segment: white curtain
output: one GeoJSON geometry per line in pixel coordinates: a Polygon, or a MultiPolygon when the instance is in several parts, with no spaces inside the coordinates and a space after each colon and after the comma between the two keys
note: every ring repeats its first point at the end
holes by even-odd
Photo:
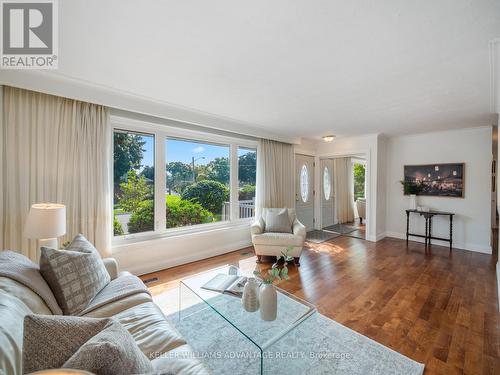
{"type": "Polygon", "coordinates": [[[293,145],[270,140],[262,139],[260,141],[257,159],[257,177],[256,200],[256,217],[260,217],[263,208],[292,208],[295,206],[294,161],[293,145]]]}
{"type": "Polygon", "coordinates": [[[335,200],[337,219],[340,224],[354,221],[354,201],[352,164],[350,158],[338,158],[334,160],[334,167],[335,193],[336,200],[335,200]]]}
{"type": "Polygon", "coordinates": [[[102,106],[77,101],[5,86],[3,90],[3,124],[1,132],[0,161],[2,176],[1,214],[3,223],[0,233],[0,244],[2,248],[18,251],[35,261],[37,257],[36,241],[24,238],[22,234],[25,221],[31,204],[42,202],[62,203],[66,205],[67,219],[67,233],[60,241],[71,240],[77,233],[81,233],[90,240],[104,256],[109,254],[112,233],[111,196],[111,134],[108,109],[102,106]]]}

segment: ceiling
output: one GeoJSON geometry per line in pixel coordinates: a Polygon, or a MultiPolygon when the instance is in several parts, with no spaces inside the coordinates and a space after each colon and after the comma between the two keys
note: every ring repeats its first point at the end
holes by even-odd
{"type": "Polygon", "coordinates": [[[247,1],[225,0],[215,1],[191,0],[173,1],[75,0],[59,2],[59,70],[55,73],[163,102],[252,124],[256,127],[293,136],[314,138],[325,134],[352,135],[371,133],[402,134],[476,126],[491,125],[490,106],[490,62],[488,42],[500,36],[500,1],[473,0],[405,1],[260,0],[247,1]]]}

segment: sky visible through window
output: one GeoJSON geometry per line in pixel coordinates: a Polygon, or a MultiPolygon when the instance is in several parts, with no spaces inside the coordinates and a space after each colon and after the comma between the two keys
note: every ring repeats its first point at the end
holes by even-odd
{"type": "MultiPolygon", "coordinates": [[[[192,142],[183,140],[178,140],[170,139],[168,145],[168,150],[166,150],[169,160],[173,160],[182,162],[188,164],[192,162],[192,157],[203,157],[206,159],[199,159],[196,164],[206,164],[218,157],[221,157],[220,152],[220,146],[203,143],[192,142]]],[[[154,164],[153,161],[154,155],[153,151],[154,147],[154,137],[142,137],[142,141],[146,142],[143,147],[144,152],[141,164],[150,166],[154,164]]],[[[249,152],[255,152],[255,150],[242,148],[238,148],[238,157],[248,153],[249,152]]]]}

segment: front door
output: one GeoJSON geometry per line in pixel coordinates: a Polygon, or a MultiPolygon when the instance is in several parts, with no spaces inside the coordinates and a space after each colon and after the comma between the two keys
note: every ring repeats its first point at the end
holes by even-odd
{"type": "Polygon", "coordinates": [[[307,231],[314,230],[314,157],[297,154],[296,157],[296,211],[298,220],[306,226],[307,231]]]}
{"type": "Polygon", "coordinates": [[[334,202],[333,179],[333,160],[328,159],[324,160],[321,160],[320,167],[320,172],[321,174],[320,179],[321,193],[320,197],[321,203],[321,214],[322,220],[321,224],[322,228],[328,227],[334,224],[334,202]]]}

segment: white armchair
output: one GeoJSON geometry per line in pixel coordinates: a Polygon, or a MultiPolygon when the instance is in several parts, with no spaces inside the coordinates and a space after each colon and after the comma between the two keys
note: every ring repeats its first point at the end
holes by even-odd
{"type": "Polygon", "coordinates": [[[261,217],[258,217],[251,227],[252,242],[257,256],[257,262],[261,261],[262,256],[278,256],[290,246],[293,246],[287,255],[294,257],[296,265],[300,265],[299,260],[303,247],[306,236],[306,227],[297,219],[295,209],[288,209],[290,224],[292,233],[277,233],[265,231],[265,218],[269,210],[278,211],[284,210],[281,208],[263,208],[261,217]]]}
{"type": "Polygon", "coordinates": [[[358,198],[356,201],[356,206],[358,214],[358,216],[360,219],[360,223],[362,223],[364,218],[365,220],[366,218],[366,199],[358,198]]]}

